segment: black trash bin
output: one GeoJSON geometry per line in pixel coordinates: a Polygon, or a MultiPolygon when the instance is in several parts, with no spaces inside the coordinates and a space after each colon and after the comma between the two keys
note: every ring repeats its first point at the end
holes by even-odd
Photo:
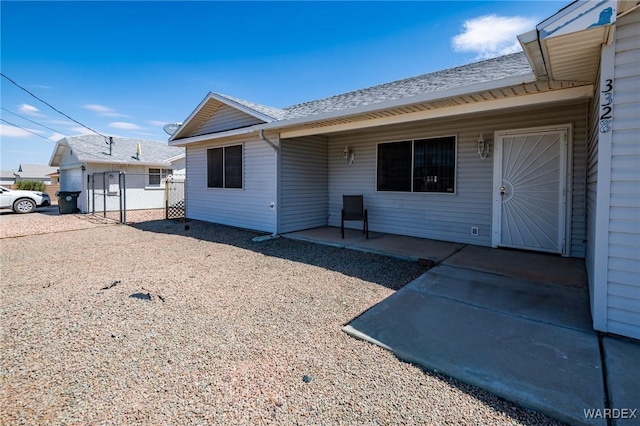
{"type": "Polygon", "coordinates": [[[70,214],[78,212],[77,201],[79,195],[81,191],[61,191],[57,192],[58,198],[59,214],[70,214]]]}

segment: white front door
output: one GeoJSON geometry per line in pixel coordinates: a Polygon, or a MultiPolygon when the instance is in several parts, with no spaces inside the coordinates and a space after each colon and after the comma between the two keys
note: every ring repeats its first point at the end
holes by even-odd
{"type": "Polygon", "coordinates": [[[565,227],[567,128],[520,132],[500,132],[496,134],[494,161],[493,245],[564,254],[565,227]]]}

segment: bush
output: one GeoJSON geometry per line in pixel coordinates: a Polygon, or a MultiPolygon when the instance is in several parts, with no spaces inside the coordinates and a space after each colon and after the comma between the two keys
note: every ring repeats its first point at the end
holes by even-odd
{"type": "Polygon", "coordinates": [[[31,181],[25,180],[27,181],[17,181],[15,185],[15,189],[20,190],[25,190],[45,192],[45,185],[43,182],[37,181],[31,181]]]}

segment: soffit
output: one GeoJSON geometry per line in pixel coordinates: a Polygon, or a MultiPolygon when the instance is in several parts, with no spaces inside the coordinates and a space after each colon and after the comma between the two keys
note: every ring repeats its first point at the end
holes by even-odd
{"type": "Polygon", "coordinates": [[[474,104],[479,105],[483,102],[506,99],[515,99],[520,98],[523,105],[527,104],[527,95],[549,92],[556,90],[584,86],[584,83],[572,81],[538,81],[531,83],[491,90],[477,92],[453,97],[390,108],[358,114],[341,116],[292,126],[286,126],[286,132],[293,132],[302,130],[317,129],[317,133],[322,133],[322,129],[340,125],[345,125],[384,118],[399,117],[408,114],[454,107],[462,107],[474,104]]]}
{"type": "Polygon", "coordinates": [[[587,82],[594,82],[597,76],[600,60],[601,45],[606,42],[611,26],[601,26],[595,28],[556,37],[545,39],[544,42],[546,49],[551,80],[571,80],[587,82]]]}

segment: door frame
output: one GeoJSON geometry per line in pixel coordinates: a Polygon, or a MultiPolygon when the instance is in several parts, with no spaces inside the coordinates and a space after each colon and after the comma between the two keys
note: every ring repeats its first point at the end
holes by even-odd
{"type": "MultiPolygon", "coordinates": [[[[566,136],[561,144],[560,155],[559,222],[559,251],[550,251],[567,257],[571,255],[572,193],[573,171],[573,127],[570,123],[565,125],[545,126],[497,131],[494,134],[492,204],[492,247],[508,247],[501,244],[502,198],[500,194],[500,188],[502,184],[502,163],[503,157],[502,138],[506,136],[515,136],[546,132],[563,131],[566,136]]],[[[544,253],[549,251],[540,250],[544,253]]]]}

